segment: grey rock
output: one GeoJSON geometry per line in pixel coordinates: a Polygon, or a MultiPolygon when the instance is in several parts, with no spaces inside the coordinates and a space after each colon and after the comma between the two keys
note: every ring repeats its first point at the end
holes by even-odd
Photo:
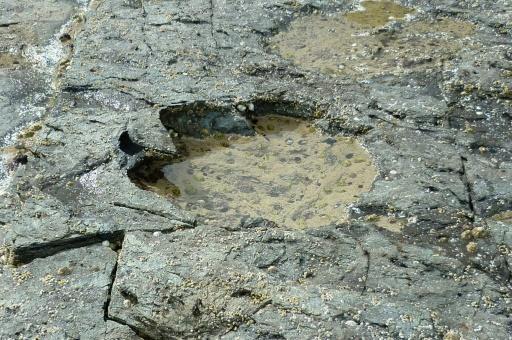
{"type": "Polygon", "coordinates": [[[449,329],[456,330],[468,338],[491,332],[498,338],[507,336],[506,324],[510,321],[506,311],[511,307],[505,290],[477,270],[465,268],[460,262],[428,249],[406,244],[399,245],[369,226],[355,225],[302,232],[272,229],[252,229],[236,232],[226,232],[211,226],[157,236],[140,232],[127,234],[120,257],[109,314],[154,338],[199,336],[254,337],[271,335],[287,338],[337,338],[351,334],[365,334],[371,337],[440,337],[449,329]],[[354,328],[347,327],[347,320],[354,328]],[[448,300],[451,308],[445,308],[448,300]]]}
{"type": "Polygon", "coordinates": [[[134,143],[146,149],[172,155],[178,154],[177,152],[169,132],[163,125],[160,119],[159,115],[157,115],[155,111],[148,111],[147,114],[141,113],[136,115],[129,123],[127,130],[128,136],[132,141],[134,143]]]}
{"type": "Polygon", "coordinates": [[[503,211],[512,210],[512,187],[510,184],[510,180],[512,173],[512,162],[500,161],[496,159],[492,160],[480,159],[474,156],[469,158],[466,163],[466,168],[468,183],[470,186],[472,199],[475,211],[479,216],[490,216],[503,211]]]}
{"type": "Polygon", "coordinates": [[[0,270],[0,322],[2,326],[0,330],[0,337],[4,339],[29,338],[62,339],[64,338],[139,339],[128,327],[105,319],[104,304],[107,300],[112,275],[116,261],[116,253],[107,247],[93,246],[68,251],[43,259],[38,259],[29,264],[15,268],[2,266],[0,270]]]}
{"type": "MultiPolygon", "coordinates": [[[[511,171],[512,151],[510,122],[511,9],[507,1],[407,1],[419,19],[451,18],[471,21],[476,27],[460,51],[434,69],[360,79],[336,77],[301,68],[273,52],[268,39],[298,16],[316,13],[330,14],[355,8],[352,2],[306,0],[298,2],[276,0],[194,1],[109,0],[86,2],[58,1],[24,2],[3,0],[0,16],[0,251],[2,261],[19,267],[1,266],[0,337],[82,338],[132,338],[165,339],[174,337],[275,338],[440,338],[450,333],[465,338],[510,338],[510,276],[510,222],[495,219],[494,215],[512,210],[511,171]],[[352,205],[350,222],[321,229],[287,230],[255,215],[240,225],[227,225],[222,221],[196,226],[196,219],[168,199],[134,185],[128,175],[132,168],[152,157],[171,160],[179,154],[172,139],[177,133],[195,136],[216,133],[252,134],[252,118],[271,113],[309,119],[329,137],[344,133],[365,145],[380,170],[371,190],[352,205]],[[403,233],[393,233],[369,223],[373,214],[405,220],[403,233]],[[115,271],[116,253],[100,243],[122,249],[115,271]],[[58,271],[72,263],[73,270],[60,278],[58,271]],[[475,237],[471,231],[482,226],[484,232],[475,237]]],[[[390,34],[402,28],[398,23],[386,28],[390,34]]]]}

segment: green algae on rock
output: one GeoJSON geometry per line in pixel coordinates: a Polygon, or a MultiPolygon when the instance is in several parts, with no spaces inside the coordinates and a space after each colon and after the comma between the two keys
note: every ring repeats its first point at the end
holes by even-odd
{"type": "Polygon", "coordinates": [[[243,136],[232,134],[214,134],[206,138],[181,137],[178,141],[182,146],[185,156],[179,161],[162,167],[162,162],[152,165],[154,178],[145,177],[145,188],[172,197],[177,204],[205,219],[218,219],[238,223],[245,215],[263,217],[280,225],[303,228],[323,225],[346,220],[346,208],[363,193],[369,191],[377,172],[367,152],[354,139],[342,137],[331,137],[320,134],[308,123],[296,119],[276,116],[266,116],[258,119],[254,127],[256,136],[243,136]]]}
{"type": "Polygon", "coordinates": [[[316,70],[333,75],[362,78],[386,74],[399,74],[414,70],[426,70],[438,68],[454,57],[457,52],[464,47],[464,39],[473,33],[474,25],[468,22],[445,18],[430,21],[426,20],[406,21],[390,30],[382,27],[393,20],[404,19],[406,15],[414,10],[388,2],[363,1],[366,10],[331,16],[316,14],[299,18],[292,22],[288,30],[279,33],[271,39],[270,44],[273,49],[285,58],[294,62],[297,66],[311,70],[316,70]]]}

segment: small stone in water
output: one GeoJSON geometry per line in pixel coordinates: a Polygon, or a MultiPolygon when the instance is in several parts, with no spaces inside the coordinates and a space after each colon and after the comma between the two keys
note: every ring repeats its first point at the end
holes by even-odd
{"type": "Polygon", "coordinates": [[[336,139],[332,137],[327,137],[329,138],[326,138],[323,142],[329,145],[334,145],[332,144],[336,143],[336,139]]]}

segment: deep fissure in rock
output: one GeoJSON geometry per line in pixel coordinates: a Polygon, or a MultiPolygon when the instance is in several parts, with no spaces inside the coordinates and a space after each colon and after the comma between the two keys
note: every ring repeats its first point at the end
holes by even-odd
{"type": "Polygon", "coordinates": [[[22,265],[30,262],[37,258],[43,258],[51,256],[61,252],[96,244],[107,241],[117,244],[122,240],[125,231],[116,231],[111,233],[96,234],[71,237],[73,236],[63,237],[62,239],[50,242],[33,244],[25,247],[19,247],[8,255],[8,262],[17,265],[22,265]]]}

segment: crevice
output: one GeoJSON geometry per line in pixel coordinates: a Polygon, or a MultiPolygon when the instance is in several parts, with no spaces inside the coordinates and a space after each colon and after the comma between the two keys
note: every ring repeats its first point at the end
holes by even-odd
{"type": "Polygon", "coordinates": [[[127,323],[127,322],[119,318],[115,317],[109,315],[107,319],[107,320],[118,323],[118,324],[126,326],[132,330],[137,336],[144,340],[157,340],[157,338],[155,338],[142,331],[136,327],[127,323]]]}
{"type": "Polygon", "coordinates": [[[147,47],[151,53],[148,54],[148,57],[146,61],[149,61],[153,53],[153,48],[148,44],[147,39],[146,29],[146,25],[148,25],[147,20],[147,13],[145,5],[145,0],[141,0],[140,3],[140,8],[142,11],[142,16],[144,19],[144,21],[141,27],[141,29],[143,37],[143,42],[147,47]]]}
{"type": "Polygon", "coordinates": [[[95,86],[85,84],[87,85],[73,85],[65,86],[62,90],[62,92],[66,92],[68,93],[75,94],[93,91],[97,89],[93,87],[95,86]]]}
{"type": "Polygon", "coordinates": [[[65,131],[61,128],[56,126],[49,123],[44,123],[45,126],[55,131],[62,132],[63,132],[65,131]]]}
{"type": "Polygon", "coordinates": [[[84,169],[77,171],[72,172],[63,177],[57,177],[48,178],[42,183],[40,187],[42,192],[47,192],[49,188],[60,182],[63,183],[67,182],[69,179],[73,179],[82,176],[95,170],[101,166],[108,164],[112,160],[110,154],[108,156],[93,163],[84,169]]]}
{"type": "Polygon", "coordinates": [[[371,260],[369,251],[363,247],[362,243],[359,241],[357,241],[358,244],[360,248],[361,248],[366,259],[366,263],[365,272],[363,279],[363,287],[361,291],[361,295],[365,294],[367,290],[367,286],[368,278],[370,270],[371,260]]]}
{"type": "Polygon", "coordinates": [[[8,27],[20,24],[20,22],[9,22],[5,23],[2,23],[0,24],[0,28],[8,28],[8,27]]]}
{"type": "Polygon", "coordinates": [[[179,23],[185,24],[204,25],[212,25],[212,23],[213,22],[204,20],[196,19],[180,18],[176,18],[172,20],[174,21],[169,22],[157,23],[152,23],[148,24],[151,26],[158,27],[169,25],[171,25],[176,22],[179,23]]]}
{"type": "Polygon", "coordinates": [[[116,80],[128,82],[136,82],[140,80],[140,78],[144,76],[146,74],[143,74],[139,77],[135,77],[131,78],[125,77],[119,77],[113,76],[105,77],[102,79],[109,80],[116,80]]]}
{"type": "Polygon", "coordinates": [[[368,114],[368,117],[372,119],[376,119],[382,121],[399,128],[409,129],[411,130],[425,132],[437,132],[442,131],[442,129],[428,128],[424,128],[416,126],[412,126],[403,124],[399,124],[386,119],[375,114],[368,114]]]}
{"type": "Polygon", "coordinates": [[[115,244],[119,242],[123,239],[124,231],[117,231],[109,233],[102,233],[68,238],[68,237],[53,241],[44,243],[40,243],[13,249],[10,250],[8,256],[8,262],[17,266],[29,263],[36,259],[44,258],[66,251],[91,245],[100,243],[104,241],[108,241],[115,244]]]}
{"type": "Polygon", "coordinates": [[[120,207],[133,210],[140,212],[147,213],[153,215],[162,217],[169,220],[171,222],[179,225],[184,227],[193,228],[195,227],[197,222],[195,220],[193,221],[188,221],[178,220],[174,219],[167,214],[147,208],[134,206],[127,204],[119,202],[113,202],[112,205],[118,207],[120,207]]]}
{"type": "Polygon", "coordinates": [[[210,8],[210,23],[209,21],[210,27],[210,31],[212,39],[214,43],[216,49],[218,49],[218,43],[215,37],[214,20],[214,0],[209,0],[210,8]]]}
{"type": "MultiPolygon", "coordinates": [[[[470,207],[470,215],[467,217],[471,220],[470,221],[474,222],[474,211],[471,206],[472,205],[472,201],[471,204],[462,198],[459,197],[452,189],[448,188],[445,189],[445,190],[452,194],[459,203],[460,204],[463,206],[468,204],[470,207]]],[[[466,189],[467,191],[467,186],[466,189]]]]}
{"type": "Polygon", "coordinates": [[[119,138],[119,146],[120,150],[127,154],[131,156],[133,156],[143,151],[144,149],[143,147],[136,143],[132,141],[127,131],[123,131],[125,132],[122,132],[119,138]]]}
{"type": "MultiPolygon", "coordinates": [[[[135,96],[133,93],[123,90],[120,88],[119,88],[115,90],[122,94],[127,95],[135,99],[136,100],[141,102],[150,107],[154,107],[157,106],[157,103],[151,101],[145,98],[143,95],[139,97],[135,96]]],[[[132,89],[131,89],[129,90],[136,91],[132,89]]],[[[94,89],[93,87],[90,88],[94,89]]]]}
{"type": "Polygon", "coordinates": [[[465,186],[467,194],[467,202],[469,209],[471,212],[471,216],[469,216],[470,220],[473,222],[475,221],[475,217],[476,213],[474,205],[473,190],[472,186],[468,178],[467,173],[466,164],[467,160],[465,157],[461,156],[461,171],[460,176],[462,181],[465,186]]]}
{"type": "Polygon", "coordinates": [[[109,320],[109,309],[112,295],[112,291],[116,277],[117,273],[118,263],[119,257],[119,253],[118,253],[116,258],[116,262],[114,265],[110,275],[110,280],[109,285],[107,291],[107,296],[103,306],[104,316],[104,321],[105,321],[109,320]]]}
{"type": "Polygon", "coordinates": [[[251,314],[251,316],[255,315],[256,314],[263,309],[269,305],[272,304],[272,300],[271,299],[267,299],[267,300],[263,302],[257,307],[255,309],[251,314]]]}
{"type": "MultiPolygon", "coordinates": [[[[81,31],[84,23],[85,23],[85,11],[79,9],[72,18],[69,22],[65,24],[66,30],[59,38],[64,54],[56,66],[53,73],[53,83],[56,89],[61,88],[61,80],[73,57],[75,52],[75,46],[73,42],[78,35],[81,31]]],[[[58,95],[58,90],[54,91],[54,96],[58,95]]]]}
{"type": "Polygon", "coordinates": [[[119,263],[119,254],[122,248],[124,240],[124,233],[119,244],[119,247],[115,249],[117,253],[116,263],[114,265],[110,275],[110,280],[107,291],[107,296],[103,306],[104,317],[104,321],[110,321],[126,326],[132,330],[137,336],[145,340],[152,340],[154,339],[137,328],[116,317],[109,316],[109,310],[110,304],[112,300],[112,293],[114,285],[117,275],[119,263]]]}

